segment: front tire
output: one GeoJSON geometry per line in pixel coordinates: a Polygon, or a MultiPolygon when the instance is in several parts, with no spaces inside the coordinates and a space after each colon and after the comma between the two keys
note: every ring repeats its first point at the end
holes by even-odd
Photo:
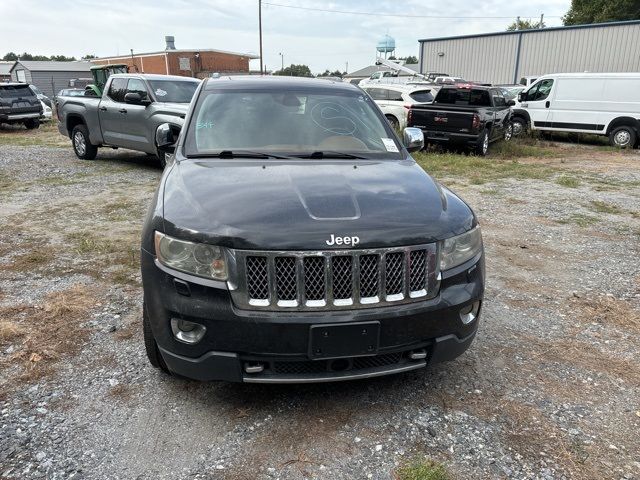
{"type": "Polygon", "coordinates": [[[25,121],[24,124],[27,129],[35,129],[39,128],[40,124],[40,120],[38,119],[29,119],[25,121]]]}
{"type": "Polygon", "coordinates": [[[508,141],[507,142],[511,140],[513,136],[513,125],[510,123],[505,127],[504,132],[504,141],[508,141]]]}
{"type": "Polygon", "coordinates": [[[146,303],[143,302],[143,333],[145,348],[148,360],[154,368],[158,368],[165,373],[170,374],[166,364],[159,350],[151,329],[150,323],[147,310],[146,303]]]}
{"type": "Polygon", "coordinates": [[[514,117],[511,122],[512,123],[513,131],[513,136],[519,136],[524,134],[528,131],[527,130],[528,125],[525,119],[521,117],[514,117]]]}
{"type": "Polygon", "coordinates": [[[609,135],[609,142],[611,146],[623,149],[624,148],[632,148],[636,143],[637,136],[635,131],[632,127],[628,126],[620,126],[612,130],[609,135]]]}
{"type": "Polygon", "coordinates": [[[71,138],[74,151],[78,158],[86,160],[91,160],[95,159],[98,150],[97,146],[92,145],[89,140],[89,134],[86,126],[82,124],[73,127],[71,138]]]}
{"type": "Polygon", "coordinates": [[[484,156],[487,154],[489,145],[489,131],[485,129],[480,135],[478,139],[477,143],[474,149],[474,153],[479,156],[484,156]]]}

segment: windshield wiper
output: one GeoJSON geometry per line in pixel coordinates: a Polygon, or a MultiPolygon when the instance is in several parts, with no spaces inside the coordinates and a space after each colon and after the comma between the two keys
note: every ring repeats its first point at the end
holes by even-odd
{"type": "Polygon", "coordinates": [[[312,153],[304,155],[295,155],[300,158],[321,159],[334,158],[353,159],[365,159],[365,157],[355,155],[341,152],[331,151],[316,151],[312,153]]]}
{"type": "Polygon", "coordinates": [[[237,158],[274,159],[287,159],[291,157],[267,153],[244,150],[225,150],[215,153],[200,153],[188,155],[187,158],[216,158],[227,159],[237,158]]]}

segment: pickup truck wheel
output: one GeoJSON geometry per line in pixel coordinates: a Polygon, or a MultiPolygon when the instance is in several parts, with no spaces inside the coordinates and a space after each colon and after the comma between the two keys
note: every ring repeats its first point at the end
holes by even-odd
{"type": "Polygon", "coordinates": [[[391,115],[385,115],[389,123],[394,130],[398,130],[399,128],[399,122],[395,116],[391,115]]]}
{"type": "Polygon", "coordinates": [[[609,141],[611,146],[621,148],[632,148],[636,143],[636,135],[635,131],[632,127],[628,126],[620,126],[612,130],[609,135],[609,141]]]}
{"type": "Polygon", "coordinates": [[[159,369],[165,373],[170,374],[165,362],[159,350],[151,329],[150,323],[145,302],[143,305],[143,334],[146,353],[148,359],[152,366],[159,369]]]}
{"type": "Polygon", "coordinates": [[[484,129],[479,136],[477,144],[474,150],[476,155],[483,156],[487,155],[489,144],[489,131],[484,129]]]}
{"type": "Polygon", "coordinates": [[[527,132],[527,123],[525,119],[521,117],[515,117],[512,119],[513,135],[514,136],[519,136],[527,132]]]}
{"type": "Polygon", "coordinates": [[[35,129],[39,128],[40,123],[39,119],[29,119],[25,121],[24,124],[27,129],[35,129]]]}
{"type": "Polygon", "coordinates": [[[85,125],[81,124],[73,127],[71,138],[74,151],[77,157],[81,159],[92,160],[96,158],[98,148],[90,143],[88,130],[85,125]]]}
{"type": "Polygon", "coordinates": [[[506,141],[510,141],[513,136],[513,126],[510,122],[505,128],[504,133],[504,140],[506,141]]]}

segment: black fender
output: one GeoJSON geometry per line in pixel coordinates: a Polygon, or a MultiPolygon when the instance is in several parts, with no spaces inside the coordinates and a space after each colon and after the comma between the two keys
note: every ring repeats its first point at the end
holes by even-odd
{"type": "Polygon", "coordinates": [[[526,122],[527,124],[531,124],[531,120],[528,112],[524,109],[513,109],[511,117],[511,119],[515,119],[517,117],[523,118],[526,122]]]}
{"type": "Polygon", "coordinates": [[[71,138],[72,132],[76,125],[84,124],[87,127],[87,123],[82,115],[77,113],[72,113],[67,115],[67,117],[65,120],[65,124],[69,138],[71,138]]]}

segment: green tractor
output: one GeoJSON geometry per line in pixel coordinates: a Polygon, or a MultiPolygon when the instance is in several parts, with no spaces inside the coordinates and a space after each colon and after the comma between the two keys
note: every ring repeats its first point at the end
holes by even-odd
{"type": "Polygon", "coordinates": [[[93,79],[93,84],[90,84],[85,87],[85,95],[101,97],[103,90],[110,75],[121,73],[128,73],[128,66],[125,64],[113,64],[109,65],[98,65],[90,67],[90,69],[93,79]]]}

